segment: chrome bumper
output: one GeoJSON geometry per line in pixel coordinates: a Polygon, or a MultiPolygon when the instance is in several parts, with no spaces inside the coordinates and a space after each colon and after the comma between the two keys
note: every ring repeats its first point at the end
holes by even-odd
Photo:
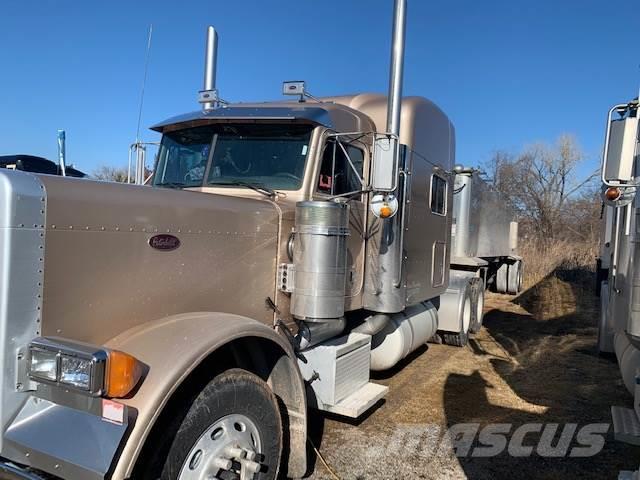
{"type": "MultiPolygon", "coordinates": [[[[18,415],[3,434],[3,446],[1,462],[24,465],[42,473],[42,478],[50,478],[47,474],[67,480],[105,480],[127,429],[127,418],[121,423],[116,423],[102,419],[101,410],[93,413],[61,405],[48,400],[30,396],[18,415]]],[[[41,478],[28,476],[6,477],[4,471],[0,469],[0,480],[4,478],[41,478]]]]}
{"type": "Polygon", "coordinates": [[[0,480],[44,480],[44,477],[36,474],[31,471],[26,470],[11,463],[4,461],[0,460],[0,480]]]}

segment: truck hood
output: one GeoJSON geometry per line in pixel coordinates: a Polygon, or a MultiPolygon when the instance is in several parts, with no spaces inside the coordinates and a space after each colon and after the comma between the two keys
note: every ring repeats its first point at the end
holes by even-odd
{"type": "Polygon", "coordinates": [[[46,193],[46,214],[44,242],[44,274],[42,334],[101,344],[135,326],[175,314],[198,311],[225,312],[239,314],[267,323],[272,323],[272,313],[265,305],[266,297],[274,297],[280,218],[279,210],[271,200],[233,197],[222,195],[73,179],[42,175],[38,177],[46,193]]]}

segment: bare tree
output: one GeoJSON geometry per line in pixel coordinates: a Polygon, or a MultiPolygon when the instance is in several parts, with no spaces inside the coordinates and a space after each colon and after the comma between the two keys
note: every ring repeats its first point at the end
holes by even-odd
{"type": "Polygon", "coordinates": [[[103,165],[95,170],[92,174],[92,178],[99,180],[123,183],[127,183],[127,168],[123,167],[115,167],[103,165]]]}
{"type": "Polygon", "coordinates": [[[515,156],[502,152],[497,152],[487,167],[493,176],[494,187],[512,202],[519,212],[525,228],[544,245],[558,239],[563,228],[570,203],[595,176],[597,172],[585,177],[578,177],[577,169],[584,156],[572,135],[561,135],[555,145],[538,144],[528,147],[520,154],[515,156]]]}

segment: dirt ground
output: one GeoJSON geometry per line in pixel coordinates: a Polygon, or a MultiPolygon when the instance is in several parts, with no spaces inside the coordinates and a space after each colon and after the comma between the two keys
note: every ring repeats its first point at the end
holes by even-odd
{"type": "MultiPolygon", "coordinates": [[[[513,457],[506,452],[492,457],[456,456],[451,443],[440,441],[442,432],[456,424],[512,424],[509,433],[526,423],[559,424],[555,442],[568,423],[577,424],[577,430],[589,423],[610,423],[610,405],[632,406],[632,398],[624,387],[614,359],[599,357],[595,351],[596,330],[595,325],[599,307],[588,278],[564,273],[552,276],[517,297],[488,294],[483,328],[465,349],[433,344],[417,351],[391,372],[376,376],[373,380],[391,387],[386,399],[359,422],[345,423],[338,417],[314,414],[310,427],[310,437],[339,479],[561,479],[573,478],[590,479],[617,478],[618,470],[636,470],[640,464],[640,448],[614,441],[610,427],[603,448],[597,455],[583,458],[541,456],[534,452],[529,457],[513,457]]],[[[336,479],[311,451],[311,479],[336,479]]],[[[541,435],[534,432],[525,437],[524,445],[536,445],[541,435]]],[[[571,446],[579,446],[574,435],[571,446]]],[[[478,446],[477,436],[472,446],[478,446]]]]}

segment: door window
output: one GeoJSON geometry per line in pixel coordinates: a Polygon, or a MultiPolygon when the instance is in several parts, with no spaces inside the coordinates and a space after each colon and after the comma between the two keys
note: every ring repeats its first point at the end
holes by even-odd
{"type": "Polygon", "coordinates": [[[364,164],[364,152],[360,149],[350,144],[343,143],[330,138],[325,145],[322,160],[317,188],[318,191],[329,195],[341,195],[349,193],[362,191],[362,183],[364,164]]]}

